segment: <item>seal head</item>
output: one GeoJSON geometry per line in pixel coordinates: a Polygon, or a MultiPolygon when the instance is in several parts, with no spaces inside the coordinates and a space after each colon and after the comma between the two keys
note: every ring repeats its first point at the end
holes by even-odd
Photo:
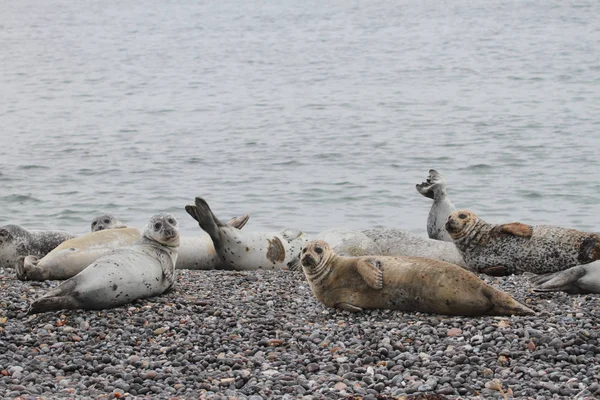
{"type": "Polygon", "coordinates": [[[161,213],[151,217],[146,226],[143,236],[148,239],[159,243],[162,245],[170,247],[179,247],[180,241],[178,223],[174,216],[168,213],[161,213]]]}
{"type": "Polygon", "coordinates": [[[97,217],[92,220],[91,225],[91,232],[101,231],[107,229],[115,229],[124,228],[128,227],[121,222],[114,216],[110,214],[106,214],[97,217]]]}

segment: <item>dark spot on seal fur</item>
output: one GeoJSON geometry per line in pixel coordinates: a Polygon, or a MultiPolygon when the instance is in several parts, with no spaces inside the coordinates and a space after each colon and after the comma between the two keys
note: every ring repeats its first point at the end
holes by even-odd
{"type": "Polygon", "coordinates": [[[113,284],[111,287],[113,291],[116,291],[118,287],[118,286],[117,284],[113,284]]]}
{"type": "Polygon", "coordinates": [[[273,237],[272,240],[267,239],[269,243],[269,247],[267,253],[267,257],[270,261],[275,262],[283,262],[285,259],[285,250],[282,243],[278,237],[273,237]]]}

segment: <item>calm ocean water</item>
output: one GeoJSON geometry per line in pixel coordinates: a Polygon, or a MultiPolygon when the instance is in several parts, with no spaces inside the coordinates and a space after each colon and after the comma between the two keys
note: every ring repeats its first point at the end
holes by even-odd
{"type": "Polygon", "coordinates": [[[109,211],[131,226],[142,226],[153,213],[169,210],[179,218],[183,232],[189,236],[199,229],[182,207],[201,194],[222,219],[248,212],[252,216],[246,230],[273,230],[292,226],[312,233],[334,227],[395,227],[426,235],[426,220],[431,201],[419,195],[413,185],[424,180],[430,168],[436,168],[448,180],[451,199],[457,207],[470,209],[491,222],[549,223],[600,232],[600,1],[496,1],[275,1],[54,1],[8,0],[0,3],[0,40],[2,52],[0,83],[0,224],[17,223],[32,229],[61,228],[77,233],[87,232],[92,217],[109,211]]]}

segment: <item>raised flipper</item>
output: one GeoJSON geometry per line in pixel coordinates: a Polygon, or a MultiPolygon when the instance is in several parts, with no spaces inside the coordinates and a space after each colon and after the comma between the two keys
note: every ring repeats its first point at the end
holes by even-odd
{"type": "Polygon", "coordinates": [[[337,303],[336,302],[335,307],[346,311],[353,312],[359,312],[363,311],[363,309],[355,306],[348,303],[337,303]]]}
{"type": "Polygon", "coordinates": [[[383,273],[381,269],[381,264],[379,261],[373,260],[362,259],[357,262],[356,267],[358,272],[367,284],[370,287],[376,289],[382,289],[383,285],[383,273]]]}
{"type": "Polygon", "coordinates": [[[532,285],[534,285],[533,290],[539,292],[549,292],[562,291],[571,294],[581,294],[594,293],[594,291],[584,288],[580,284],[580,279],[584,277],[588,272],[584,266],[577,266],[566,270],[555,273],[547,274],[531,278],[532,285]]]}
{"type": "Polygon", "coordinates": [[[226,226],[214,215],[206,201],[200,197],[195,197],[195,205],[186,205],[185,208],[186,212],[196,220],[201,228],[210,236],[217,251],[222,247],[222,241],[220,229],[221,228],[226,226]]]}
{"type": "Polygon", "coordinates": [[[488,267],[482,268],[477,272],[483,273],[487,275],[494,276],[505,276],[510,275],[510,274],[504,266],[492,266],[488,267]]]}
{"type": "Polygon", "coordinates": [[[502,233],[522,237],[529,238],[532,236],[533,230],[532,226],[517,222],[500,225],[492,229],[498,233],[502,233]]]}
{"type": "Polygon", "coordinates": [[[440,184],[445,184],[445,181],[441,175],[435,170],[431,169],[427,178],[426,181],[415,185],[417,191],[424,196],[428,198],[435,199],[435,185],[440,184]]]}
{"type": "Polygon", "coordinates": [[[245,215],[239,217],[235,217],[229,220],[226,224],[227,225],[237,229],[241,229],[245,226],[249,219],[249,215],[245,213],[245,215]]]}

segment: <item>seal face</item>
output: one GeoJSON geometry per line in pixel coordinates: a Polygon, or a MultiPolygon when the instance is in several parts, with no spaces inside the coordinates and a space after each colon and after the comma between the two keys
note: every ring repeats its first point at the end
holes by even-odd
{"type": "Polygon", "coordinates": [[[416,184],[416,188],[419,193],[426,197],[434,200],[428,216],[427,225],[427,230],[429,238],[443,241],[452,242],[451,238],[445,229],[445,224],[448,216],[456,210],[447,195],[447,186],[443,177],[435,170],[431,169],[425,182],[420,184],[416,184]]]}
{"type": "Polygon", "coordinates": [[[446,223],[446,228],[469,268],[475,271],[493,275],[519,274],[525,272],[540,274],[560,271],[577,265],[584,264],[600,259],[600,234],[582,232],[577,230],[545,225],[532,226],[517,222],[500,225],[489,224],[468,210],[459,210],[450,215],[446,223]]]}
{"type": "Polygon", "coordinates": [[[0,228],[0,267],[7,268],[12,268],[20,264],[25,257],[31,255],[42,258],[53,249],[66,240],[75,237],[68,232],[60,231],[29,230],[17,225],[5,225],[0,228]]]}
{"type": "Polygon", "coordinates": [[[124,228],[128,227],[121,222],[114,216],[109,214],[105,214],[97,217],[92,220],[91,225],[91,232],[95,232],[106,229],[115,229],[124,228]]]}
{"type": "Polygon", "coordinates": [[[246,270],[269,269],[291,269],[298,262],[300,250],[307,239],[303,232],[287,229],[280,232],[249,232],[240,230],[222,223],[213,213],[208,204],[202,197],[195,197],[195,205],[186,205],[185,209],[199,224],[199,225],[211,238],[216,252],[221,259],[221,263],[216,268],[221,269],[246,270]]]}
{"type": "Polygon", "coordinates": [[[440,261],[416,257],[389,257],[383,256],[345,257],[336,255],[328,244],[320,239],[305,245],[301,253],[301,264],[312,291],[316,298],[326,306],[340,308],[348,311],[357,312],[364,309],[381,308],[455,315],[521,315],[534,314],[532,310],[519,303],[506,293],[499,291],[488,285],[476,276],[458,266],[440,261]]]}
{"type": "Polygon", "coordinates": [[[115,250],[100,258],[77,275],[67,280],[41,298],[32,303],[29,313],[35,313],[66,309],[104,309],[126,304],[134,300],[162,294],[173,286],[175,279],[175,265],[179,243],[178,223],[172,215],[164,213],[153,216],[149,221],[142,237],[133,245],[115,250]]]}

